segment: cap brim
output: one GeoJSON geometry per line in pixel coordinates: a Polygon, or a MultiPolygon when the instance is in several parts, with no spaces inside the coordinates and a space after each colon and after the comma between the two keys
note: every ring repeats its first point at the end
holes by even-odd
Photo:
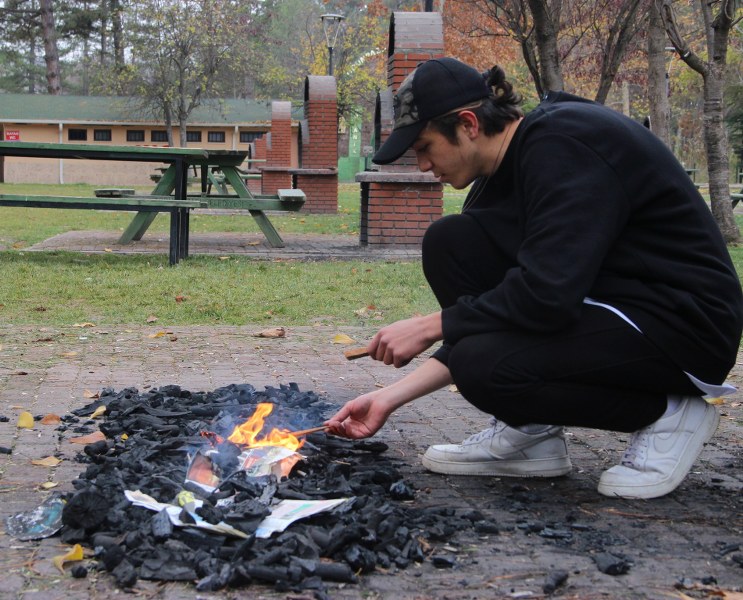
{"type": "Polygon", "coordinates": [[[393,130],[390,135],[373,157],[372,160],[375,164],[385,165],[393,162],[399,158],[410,148],[426,125],[427,121],[420,121],[413,124],[393,130]]]}

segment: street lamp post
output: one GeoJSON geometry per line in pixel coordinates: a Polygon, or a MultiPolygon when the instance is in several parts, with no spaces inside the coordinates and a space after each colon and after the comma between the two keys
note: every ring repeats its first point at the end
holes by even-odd
{"type": "Polygon", "coordinates": [[[343,15],[330,13],[321,15],[321,19],[329,55],[328,75],[333,75],[333,49],[337,40],[338,35],[340,31],[342,22],[345,18],[343,15]]]}

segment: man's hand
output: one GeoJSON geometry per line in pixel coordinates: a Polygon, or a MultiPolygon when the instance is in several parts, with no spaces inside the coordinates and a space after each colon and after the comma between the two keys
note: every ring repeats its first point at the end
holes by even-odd
{"type": "Polygon", "coordinates": [[[426,316],[413,318],[399,321],[383,328],[372,339],[367,349],[370,357],[383,362],[388,365],[392,364],[398,368],[407,364],[416,356],[428,348],[443,337],[441,321],[441,313],[437,312],[426,316]]]}
{"type": "Polygon", "coordinates": [[[384,401],[379,400],[375,401],[375,392],[371,392],[348,402],[332,417],[325,424],[330,427],[329,433],[355,439],[365,438],[374,435],[384,424],[392,411],[392,407],[388,406],[384,401]]]}

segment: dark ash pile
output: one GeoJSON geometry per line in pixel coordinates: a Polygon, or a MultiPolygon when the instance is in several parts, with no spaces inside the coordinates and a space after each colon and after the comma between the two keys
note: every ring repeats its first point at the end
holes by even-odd
{"type": "MultiPolygon", "coordinates": [[[[274,476],[249,478],[238,472],[227,478],[213,494],[185,482],[189,453],[211,442],[201,432],[213,432],[226,439],[236,424],[247,420],[261,401],[275,404],[263,430],[275,427],[297,430],[321,424],[336,408],[311,392],[301,392],[295,384],[257,391],[250,385],[232,385],[209,392],[192,393],[173,385],[142,393],[132,388],[120,391],[104,390],[98,400],[66,417],[61,430],[77,434],[94,431],[94,421],[80,422],[103,404],[107,407],[105,420],[99,427],[108,439],[85,446],[77,459],[89,466],[73,483],[76,491],[67,495],[61,535],[65,543],[79,543],[94,548],[99,567],[111,572],[119,587],[130,588],[140,579],[168,581],[193,581],[202,592],[257,583],[270,584],[281,590],[311,590],[318,598],[325,597],[324,581],[356,582],[357,576],[379,568],[395,570],[426,559],[441,567],[429,553],[432,546],[467,528],[490,526],[478,511],[456,512],[450,509],[423,509],[413,507],[414,490],[401,478],[396,461],[384,455],[385,443],[345,440],[320,434],[310,435],[300,453],[307,457],[295,465],[290,475],[279,482],[274,476]],[[185,488],[205,503],[198,514],[211,524],[223,521],[249,535],[247,540],[216,534],[192,527],[173,527],[167,515],[131,505],[123,490],[139,490],[164,503],[175,503],[175,497],[185,488]],[[269,513],[268,506],[282,499],[330,499],[345,497],[353,499],[331,511],[294,523],[286,531],[257,539],[254,533],[259,522],[269,513]],[[232,501],[228,506],[216,505],[225,498],[232,501]]],[[[237,454],[235,445],[227,441],[218,446],[227,464],[237,454]]],[[[72,574],[83,577],[86,571],[80,566],[72,574]]]]}

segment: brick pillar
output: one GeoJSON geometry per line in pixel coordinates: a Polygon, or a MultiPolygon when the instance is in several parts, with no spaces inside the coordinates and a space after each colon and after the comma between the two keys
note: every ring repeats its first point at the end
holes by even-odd
{"type": "MultiPolygon", "coordinates": [[[[419,172],[414,153],[410,150],[392,164],[377,166],[378,172],[357,173],[356,180],[361,183],[361,210],[360,241],[361,245],[391,245],[418,246],[427,227],[443,215],[443,186],[431,174],[419,172]]],[[[387,88],[378,94],[375,111],[375,145],[377,150],[391,133],[394,122],[393,105],[394,95],[404,79],[420,62],[443,56],[443,28],[440,14],[431,12],[417,13],[394,12],[391,18],[389,31],[387,88]]]]}
{"type": "Polygon", "coordinates": [[[292,178],[289,171],[291,167],[291,144],[292,140],[291,125],[291,103],[284,101],[273,101],[272,106],[272,113],[271,132],[267,141],[267,153],[265,166],[261,168],[262,172],[262,194],[276,194],[278,189],[292,188],[292,178]]]}
{"type": "Polygon", "coordinates": [[[337,132],[338,125],[336,79],[331,76],[308,76],[305,81],[304,109],[305,121],[302,128],[301,151],[301,164],[299,169],[292,170],[294,187],[303,191],[307,198],[301,211],[312,213],[337,213],[338,177],[337,169],[338,155],[337,132]]]}

